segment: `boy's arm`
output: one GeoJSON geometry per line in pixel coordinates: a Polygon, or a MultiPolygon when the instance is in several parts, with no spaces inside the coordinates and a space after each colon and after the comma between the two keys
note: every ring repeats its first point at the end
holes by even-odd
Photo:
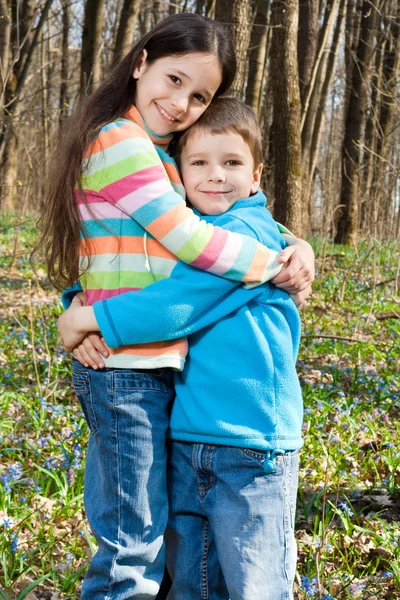
{"type": "MultiPolygon", "coordinates": [[[[271,287],[263,286],[249,290],[243,288],[239,283],[226,280],[209,273],[199,271],[183,263],[178,263],[172,272],[170,278],[155,283],[138,292],[132,292],[94,303],[93,308],[97,323],[108,346],[112,348],[126,345],[170,340],[189,335],[225,317],[255,297],[264,294],[267,298],[271,287]]],[[[216,221],[230,231],[256,235],[256,233],[242,221],[228,215],[222,215],[216,221]]]]}

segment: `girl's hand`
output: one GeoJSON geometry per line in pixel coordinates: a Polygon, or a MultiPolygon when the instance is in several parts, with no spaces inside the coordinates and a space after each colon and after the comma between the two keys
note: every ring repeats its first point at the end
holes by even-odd
{"type": "Polygon", "coordinates": [[[70,352],[81,342],[88,332],[95,331],[99,329],[92,307],[81,307],[79,301],[74,299],[71,304],[70,308],[61,315],[58,320],[58,328],[61,339],[66,351],[70,352]]]}
{"type": "Polygon", "coordinates": [[[309,287],[302,291],[294,294],[290,294],[298,309],[299,308],[300,310],[300,308],[304,307],[305,302],[311,297],[312,291],[312,286],[309,286],[309,287]]]}
{"type": "Polygon", "coordinates": [[[71,300],[71,305],[74,304],[74,306],[85,306],[87,305],[85,296],[84,292],[80,292],[76,294],[75,295],[72,301],[71,300]]]}
{"type": "Polygon", "coordinates": [[[294,294],[305,291],[313,283],[315,276],[315,258],[313,250],[309,243],[303,240],[296,239],[296,243],[285,248],[280,254],[278,259],[280,263],[284,263],[282,270],[271,282],[290,294],[294,294]]]}
{"type": "Polygon", "coordinates": [[[109,353],[101,334],[96,332],[93,332],[86,335],[82,342],[73,349],[73,355],[83,366],[92,368],[96,370],[99,368],[104,368],[105,365],[101,358],[100,354],[105,357],[108,357],[109,353]]]}

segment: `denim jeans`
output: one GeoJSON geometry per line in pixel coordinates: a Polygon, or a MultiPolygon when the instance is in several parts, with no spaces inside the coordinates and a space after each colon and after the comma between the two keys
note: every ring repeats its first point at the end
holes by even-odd
{"type": "Polygon", "coordinates": [[[275,457],[272,472],[266,472],[266,452],[231,447],[179,442],[173,441],[170,448],[168,463],[168,481],[170,505],[170,516],[166,536],[167,566],[172,578],[172,587],[167,600],[292,600],[297,554],[294,533],[295,508],[298,480],[298,450],[275,457]]]}
{"type": "Polygon", "coordinates": [[[90,436],[85,469],[85,507],[88,520],[98,544],[98,550],[92,559],[83,584],[81,600],[114,600],[131,599],[150,600],[156,597],[164,572],[165,557],[163,537],[168,517],[168,503],[166,485],[166,452],[165,441],[169,418],[169,406],[174,394],[172,369],[141,371],[126,369],[105,369],[94,371],[73,360],[73,384],[90,429],[90,436]]]}

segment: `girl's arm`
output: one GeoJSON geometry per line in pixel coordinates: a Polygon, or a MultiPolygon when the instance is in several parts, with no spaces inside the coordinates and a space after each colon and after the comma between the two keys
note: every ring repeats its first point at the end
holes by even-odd
{"type": "MultiPolygon", "coordinates": [[[[82,188],[93,191],[136,221],[172,253],[184,262],[200,269],[208,271],[228,279],[252,283],[259,283],[272,279],[282,269],[277,252],[270,250],[253,238],[216,227],[202,220],[187,207],[181,195],[174,191],[163,165],[151,140],[139,126],[129,121],[120,121],[103,128],[93,146],[82,181],[82,188]]],[[[90,207],[96,217],[104,222],[107,218],[104,202],[91,202],[90,207]]],[[[84,206],[82,212],[87,224],[93,217],[84,206]]]]}
{"type": "MultiPolygon", "coordinates": [[[[153,284],[138,292],[129,292],[104,301],[97,302],[91,307],[71,309],[62,315],[59,321],[60,334],[67,349],[74,347],[86,332],[100,329],[109,347],[115,348],[129,344],[135,344],[176,339],[195,332],[222,318],[257,296],[263,295],[263,302],[267,302],[273,286],[264,286],[247,290],[237,282],[230,281],[193,268],[181,262],[176,265],[169,278],[153,284]]],[[[226,215],[221,215],[217,222],[233,232],[255,234],[254,230],[244,224],[242,220],[226,215]]],[[[276,226],[271,219],[271,230],[276,226]]],[[[268,239],[264,233],[263,240],[268,239]]]]}

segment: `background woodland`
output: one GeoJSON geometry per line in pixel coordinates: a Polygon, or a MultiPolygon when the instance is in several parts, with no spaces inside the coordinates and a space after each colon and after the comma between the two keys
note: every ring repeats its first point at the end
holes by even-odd
{"type": "Polygon", "coordinates": [[[255,111],[263,128],[265,173],[264,185],[276,217],[299,235],[315,234],[332,236],[337,243],[354,243],[359,236],[398,237],[400,233],[400,130],[399,126],[400,2],[394,0],[85,0],[0,0],[0,131],[1,197],[3,209],[18,213],[39,212],[45,192],[47,164],[58,128],[71,112],[80,95],[89,93],[105,75],[112,64],[131,47],[132,42],[169,14],[191,11],[217,19],[230,27],[235,38],[239,71],[230,93],[244,99],[255,111]]]}

